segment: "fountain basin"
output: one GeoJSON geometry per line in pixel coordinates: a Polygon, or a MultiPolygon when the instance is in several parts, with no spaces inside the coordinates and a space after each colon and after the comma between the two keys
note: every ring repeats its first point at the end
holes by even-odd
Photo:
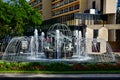
{"type": "Polygon", "coordinates": [[[91,39],[87,38],[87,31],[85,36],[83,39],[81,31],[76,30],[74,34],[74,38],[73,36],[71,36],[72,31],[71,33],[70,29],[65,25],[61,24],[56,24],[51,27],[53,28],[50,28],[47,34],[47,35],[46,39],[45,36],[44,32],[41,32],[41,34],[39,37],[37,29],[35,29],[34,35],[29,37],[16,37],[11,40],[8,45],[3,55],[2,59],[6,61],[10,61],[33,62],[70,62],[113,62],[115,61],[115,57],[113,54],[112,50],[110,46],[105,40],[99,39],[91,39]],[[96,54],[101,54],[97,56],[96,54]],[[92,53],[92,57],[91,55],[92,53]]]}

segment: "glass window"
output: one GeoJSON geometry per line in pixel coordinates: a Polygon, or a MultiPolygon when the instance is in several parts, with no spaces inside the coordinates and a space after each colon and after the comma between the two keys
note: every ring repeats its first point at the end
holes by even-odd
{"type": "Polygon", "coordinates": [[[75,4],[75,9],[79,9],[79,4],[77,4],[76,6],[75,4]]]}
{"type": "Polygon", "coordinates": [[[93,34],[93,38],[97,38],[98,36],[98,29],[94,29],[96,30],[92,30],[94,31],[93,34]]]}
{"type": "Polygon", "coordinates": [[[66,8],[65,7],[64,12],[68,12],[68,8],[66,8]]]}

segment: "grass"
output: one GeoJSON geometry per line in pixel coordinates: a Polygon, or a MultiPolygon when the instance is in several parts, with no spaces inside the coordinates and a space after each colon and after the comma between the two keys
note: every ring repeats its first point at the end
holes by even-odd
{"type": "Polygon", "coordinates": [[[41,74],[116,74],[120,73],[120,71],[0,71],[0,73],[28,73],[41,74]]]}

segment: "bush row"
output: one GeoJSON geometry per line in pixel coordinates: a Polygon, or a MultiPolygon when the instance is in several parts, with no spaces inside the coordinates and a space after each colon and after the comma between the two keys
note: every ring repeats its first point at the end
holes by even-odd
{"type": "Polygon", "coordinates": [[[49,63],[32,62],[20,62],[22,63],[14,62],[5,62],[1,61],[0,64],[0,71],[106,71],[113,70],[120,71],[120,62],[114,63],[75,63],[71,64],[59,62],[49,63]]]}

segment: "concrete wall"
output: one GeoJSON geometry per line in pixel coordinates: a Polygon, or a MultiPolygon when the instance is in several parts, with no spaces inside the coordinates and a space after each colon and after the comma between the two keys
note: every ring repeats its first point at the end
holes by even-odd
{"type": "Polygon", "coordinates": [[[83,13],[86,9],[87,11],[88,5],[88,0],[79,0],[80,8],[80,13],[83,13]]]}
{"type": "MultiPolygon", "coordinates": [[[[117,0],[104,0],[103,4],[104,2],[103,7],[103,14],[108,14],[108,24],[115,24],[116,22],[116,12],[117,0]]],[[[101,0],[88,0],[88,9],[91,9],[93,4],[93,1],[95,1],[96,5],[95,3],[95,8],[99,10],[100,12],[101,8],[101,0]]]]}
{"type": "Polygon", "coordinates": [[[114,29],[109,29],[108,32],[109,35],[108,38],[109,41],[116,41],[116,30],[114,29]]]}
{"type": "Polygon", "coordinates": [[[116,24],[116,15],[114,14],[108,14],[108,24],[116,24]]]}
{"type": "MultiPolygon", "coordinates": [[[[88,41],[90,42],[87,42],[87,49],[90,54],[99,54],[97,53],[101,54],[106,52],[106,43],[104,42],[100,42],[100,52],[92,52],[92,41],[88,41]]],[[[102,27],[97,30],[99,30],[98,33],[98,39],[102,39],[106,41],[108,41],[108,29],[104,27],[102,27]]],[[[91,39],[93,39],[93,35],[94,35],[93,31],[94,29],[88,27],[87,26],[86,31],[88,34],[88,36],[87,37],[91,39]]]]}
{"type": "Polygon", "coordinates": [[[110,44],[113,51],[118,52],[116,51],[120,52],[120,45],[117,44],[120,44],[120,41],[115,42],[111,41],[109,41],[109,45],[110,44]]]}
{"type": "Polygon", "coordinates": [[[104,27],[103,26],[100,30],[99,28],[98,38],[103,39],[106,41],[108,41],[108,29],[104,27]]]}
{"type": "Polygon", "coordinates": [[[42,18],[44,20],[46,20],[51,19],[52,15],[51,11],[52,5],[51,4],[51,0],[42,0],[43,9],[41,10],[43,10],[42,13],[43,11],[42,18]]]}
{"type": "Polygon", "coordinates": [[[116,13],[117,0],[104,0],[104,9],[103,13],[105,14],[116,13]]]}
{"type": "Polygon", "coordinates": [[[88,0],[88,9],[92,8],[92,5],[93,1],[97,2],[96,3],[96,6],[95,4],[96,8],[96,9],[100,10],[100,0],[92,0],[88,0]]]}
{"type": "MultiPolygon", "coordinates": [[[[89,40],[88,42],[87,40],[86,46],[87,50],[86,48],[87,52],[89,52],[90,54],[94,53],[92,51],[92,40],[89,40]]],[[[93,29],[91,29],[87,27],[86,29],[87,35],[88,40],[90,38],[90,39],[93,38],[93,29]]]]}
{"type": "MultiPolygon", "coordinates": [[[[104,2],[103,7],[103,11],[104,9],[103,14],[109,14],[116,13],[116,10],[117,6],[116,8],[117,4],[117,0],[104,0],[103,4],[104,2]]],[[[96,5],[96,10],[97,8],[100,12],[101,5],[99,4],[101,4],[101,0],[92,0],[88,0],[88,9],[92,8],[92,5],[93,1],[97,2],[96,3],[95,7],[96,5]]]]}

